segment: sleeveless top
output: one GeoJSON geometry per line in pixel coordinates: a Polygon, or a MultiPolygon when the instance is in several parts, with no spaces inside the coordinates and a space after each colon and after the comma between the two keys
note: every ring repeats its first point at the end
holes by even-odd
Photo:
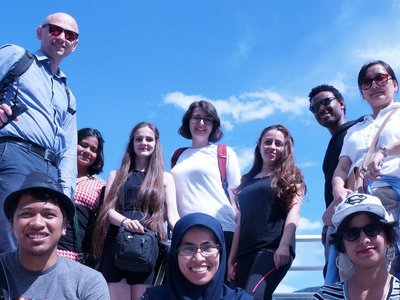
{"type": "MultiPolygon", "coordinates": [[[[121,189],[118,199],[118,212],[132,219],[140,220],[143,219],[143,215],[139,209],[143,206],[143,199],[138,199],[137,194],[142,183],[147,173],[138,171],[134,171],[129,177],[121,189]]],[[[147,219],[151,217],[152,213],[150,210],[144,219],[147,219]]]]}
{"type": "MultiPolygon", "coordinates": [[[[100,198],[102,191],[106,184],[105,181],[99,178],[93,176],[77,183],[77,187],[75,192],[74,199],[79,226],[79,232],[83,246],[83,251],[86,253],[91,242],[91,227],[94,225],[95,215],[98,211],[100,204],[100,198]]],[[[75,240],[73,224],[74,223],[68,222],[67,226],[66,235],[61,237],[58,244],[58,249],[71,251],[78,253],[78,248],[75,240]]]]}
{"type": "MultiPolygon", "coordinates": [[[[241,190],[238,198],[241,215],[240,234],[237,257],[245,255],[251,252],[266,248],[277,249],[282,237],[287,213],[282,207],[279,202],[279,198],[275,197],[271,187],[271,178],[269,176],[261,178],[254,178],[241,190]]],[[[294,240],[289,250],[294,258],[294,240]]]]}

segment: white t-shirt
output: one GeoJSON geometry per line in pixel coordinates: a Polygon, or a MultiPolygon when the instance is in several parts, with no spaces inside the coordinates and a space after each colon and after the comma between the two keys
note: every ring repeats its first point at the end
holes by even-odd
{"type": "MultiPolygon", "coordinates": [[[[349,129],[344,139],[342,150],[340,156],[348,156],[352,163],[350,170],[352,170],[354,166],[361,167],[376,133],[390,111],[400,107],[400,103],[396,102],[381,110],[375,120],[370,116],[366,116],[363,121],[356,124],[349,129]]],[[[391,116],[391,117],[383,129],[379,137],[376,148],[378,148],[383,145],[388,145],[400,141],[400,132],[399,128],[400,124],[400,109],[391,116]]],[[[400,178],[400,156],[396,155],[390,155],[384,159],[381,174],[400,178]]],[[[372,187],[386,186],[389,184],[375,180],[372,187]]]]}
{"type": "MultiPolygon", "coordinates": [[[[236,224],[232,206],[223,189],[218,165],[217,152],[217,145],[209,145],[209,146],[198,148],[188,148],[180,155],[175,166],[171,171],[175,181],[176,188],[178,212],[181,217],[194,212],[201,212],[212,216],[219,220],[224,231],[234,231],[236,224]]],[[[236,154],[231,148],[227,146],[227,175],[228,189],[231,190],[239,185],[241,176],[238,160],[236,154]]]]}

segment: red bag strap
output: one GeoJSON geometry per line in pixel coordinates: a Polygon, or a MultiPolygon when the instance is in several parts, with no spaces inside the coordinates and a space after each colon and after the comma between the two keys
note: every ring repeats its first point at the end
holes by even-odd
{"type": "MultiPolygon", "coordinates": [[[[217,153],[218,165],[222,183],[225,184],[227,180],[227,172],[226,168],[227,160],[227,145],[225,144],[218,144],[217,147],[217,153]]],[[[185,150],[189,148],[190,147],[183,147],[175,150],[171,158],[171,169],[175,166],[179,157],[185,150]]]]}
{"type": "Polygon", "coordinates": [[[218,165],[221,177],[221,181],[224,185],[225,181],[226,183],[227,177],[226,163],[227,159],[227,145],[225,144],[218,144],[217,149],[217,151],[218,165]]]}
{"type": "Polygon", "coordinates": [[[179,148],[175,150],[171,158],[171,169],[175,166],[179,157],[185,150],[189,148],[190,147],[181,147],[183,148],[179,148]]]}

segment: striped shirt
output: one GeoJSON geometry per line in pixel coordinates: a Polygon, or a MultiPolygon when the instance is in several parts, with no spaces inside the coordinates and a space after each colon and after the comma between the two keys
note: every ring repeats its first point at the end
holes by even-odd
{"type": "MultiPolygon", "coordinates": [[[[348,292],[348,288],[347,281],[342,282],[338,282],[332,285],[325,285],[321,287],[317,293],[315,293],[313,299],[321,300],[325,300],[350,299],[348,292]]],[[[391,275],[390,283],[390,287],[387,294],[385,298],[387,300],[400,300],[400,281],[396,278],[391,275]]]]}

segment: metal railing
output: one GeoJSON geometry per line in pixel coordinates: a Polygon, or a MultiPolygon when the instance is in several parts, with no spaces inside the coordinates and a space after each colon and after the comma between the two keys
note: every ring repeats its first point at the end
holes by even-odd
{"type": "MultiPolygon", "coordinates": [[[[274,293],[273,295],[273,299],[279,300],[288,299],[313,299],[314,292],[298,292],[284,293],[280,292],[282,293],[274,293]]],[[[321,265],[315,265],[291,266],[291,267],[288,272],[301,271],[317,271],[322,272],[324,266],[323,264],[321,265]]],[[[296,235],[296,243],[303,242],[319,242],[320,244],[321,239],[321,235],[296,235]]]]}

